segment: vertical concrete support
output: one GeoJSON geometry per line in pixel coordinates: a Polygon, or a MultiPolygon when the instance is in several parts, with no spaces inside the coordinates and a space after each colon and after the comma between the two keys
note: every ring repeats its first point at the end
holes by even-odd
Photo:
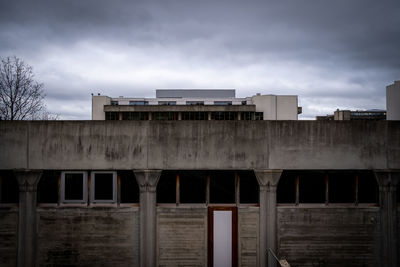
{"type": "Polygon", "coordinates": [[[35,266],[36,244],[36,238],[37,232],[36,221],[37,223],[36,212],[37,186],[43,171],[17,170],[13,172],[19,184],[19,209],[18,232],[18,254],[17,263],[18,267],[22,267],[35,266]]]}
{"type": "Polygon", "coordinates": [[[276,260],[269,254],[268,249],[271,248],[277,254],[276,248],[277,244],[276,235],[277,237],[276,228],[277,221],[276,214],[276,191],[279,180],[283,170],[254,170],[255,175],[258,181],[260,188],[260,220],[259,224],[260,228],[259,232],[260,238],[260,253],[259,257],[260,267],[277,267],[276,260]]]}
{"type": "Polygon", "coordinates": [[[140,267],[155,267],[157,262],[156,257],[157,252],[156,249],[156,187],[162,170],[135,170],[134,173],[138,184],[140,188],[140,267]]]}
{"type": "Polygon", "coordinates": [[[397,225],[397,214],[396,187],[400,180],[400,172],[396,172],[388,170],[374,170],[375,176],[379,184],[379,193],[380,215],[380,229],[381,233],[380,250],[380,266],[391,267],[397,267],[398,262],[397,249],[398,244],[397,225]]]}

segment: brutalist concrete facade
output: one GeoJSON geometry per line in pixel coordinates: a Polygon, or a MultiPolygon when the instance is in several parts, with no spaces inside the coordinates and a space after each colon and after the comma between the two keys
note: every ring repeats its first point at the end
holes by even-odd
{"type": "Polygon", "coordinates": [[[170,170],[251,170],[259,183],[259,205],[233,205],[237,210],[237,266],[276,266],[276,262],[266,251],[270,248],[279,255],[285,256],[294,266],[309,266],[324,262],[329,266],[398,266],[399,215],[396,197],[400,166],[400,121],[365,122],[277,121],[114,121],[1,122],[0,129],[0,170],[12,170],[19,185],[19,205],[0,205],[0,262],[2,266],[203,266],[209,265],[208,218],[208,205],[161,206],[156,203],[157,184],[163,171],[170,170]],[[283,170],[369,170],[373,172],[379,185],[379,203],[375,206],[306,205],[290,206],[277,206],[277,187],[283,170]],[[45,170],[132,170],[140,190],[140,200],[138,205],[93,204],[89,205],[36,205],[37,184],[45,170]]]}

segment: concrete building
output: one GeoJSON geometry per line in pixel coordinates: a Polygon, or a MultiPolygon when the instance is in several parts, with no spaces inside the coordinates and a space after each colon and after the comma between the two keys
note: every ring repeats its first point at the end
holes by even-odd
{"type": "Polygon", "coordinates": [[[394,81],[394,83],[386,87],[386,91],[387,111],[387,120],[400,120],[400,81],[394,81]]]}
{"type": "Polygon", "coordinates": [[[278,262],[267,252],[270,248],[280,258],[284,258],[293,266],[370,266],[397,267],[399,262],[400,212],[399,206],[400,154],[400,121],[343,121],[335,123],[322,121],[236,121],[63,121],[0,121],[0,266],[9,266],[245,266],[276,267],[278,262]]]}
{"type": "Polygon", "coordinates": [[[371,110],[358,110],[354,111],[348,110],[339,110],[339,109],[335,111],[333,115],[318,116],[317,115],[316,120],[347,120],[351,121],[358,120],[373,120],[375,121],[380,120],[386,120],[386,113],[388,113],[384,110],[373,109],[371,110]]]}
{"type": "Polygon", "coordinates": [[[156,90],[156,98],[130,98],[124,97],[114,98],[99,95],[92,97],[92,120],[297,120],[298,116],[301,112],[301,107],[298,107],[298,101],[297,96],[283,95],[262,95],[258,94],[252,97],[238,98],[235,97],[235,90],[231,89],[197,90],[186,89],[172,90],[156,90]]]}

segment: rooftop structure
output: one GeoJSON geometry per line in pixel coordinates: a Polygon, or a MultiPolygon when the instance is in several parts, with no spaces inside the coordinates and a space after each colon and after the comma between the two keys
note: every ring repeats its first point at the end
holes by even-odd
{"type": "Polygon", "coordinates": [[[115,98],[100,95],[92,97],[92,120],[297,120],[298,116],[301,112],[301,107],[298,107],[298,100],[296,95],[263,95],[259,94],[250,97],[238,98],[235,97],[235,90],[231,89],[200,90],[182,89],[172,89],[164,90],[158,89],[156,92],[156,98],[119,97],[115,98]]]}
{"type": "Polygon", "coordinates": [[[335,111],[333,115],[318,116],[317,115],[316,120],[386,120],[386,111],[384,110],[373,109],[371,110],[358,110],[354,111],[348,110],[339,110],[339,109],[335,111]]]}
{"type": "Polygon", "coordinates": [[[400,120],[400,81],[394,81],[394,83],[386,87],[386,91],[387,109],[387,120],[400,120]]]}

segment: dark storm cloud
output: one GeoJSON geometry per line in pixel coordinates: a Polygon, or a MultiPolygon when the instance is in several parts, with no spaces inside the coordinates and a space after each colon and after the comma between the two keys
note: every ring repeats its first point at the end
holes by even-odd
{"type": "MultiPolygon", "coordinates": [[[[384,86],[400,77],[400,5],[398,1],[349,0],[325,1],[310,0],[298,1],[195,1],[191,0],[137,1],[76,0],[18,1],[0,1],[0,56],[17,55],[27,60],[37,72],[37,76],[45,82],[49,101],[63,100],[73,102],[85,98],[92,92],[100,91],[104,94],[154,96],[153,88],[180,87],[233,87],[238,89],[238,95],[250,95],[256,92],[248,89],[277,94],[298,94],[308,105],[319,98],[322,103],[335,103],[327,107],[335,109],[345,99],[379,99],[379,107],[384,109],[384,86]]],[[[360,101],[364,103],[364,108],[369,108],[374,102],[360,101]]],[[[324,111],[310,108],[310,115],[324,111]]]]}

